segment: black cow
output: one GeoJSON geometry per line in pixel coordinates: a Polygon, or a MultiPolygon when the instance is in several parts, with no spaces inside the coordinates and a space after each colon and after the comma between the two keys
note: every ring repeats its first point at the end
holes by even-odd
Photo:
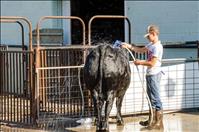
{"type": "Polygon", "coordinates": [[[86,86],[90,91],[94,101],[94,107],[96,118],[96,126],[97,124],[96,130],[108,130],[108,123],[109,115],[111,111],[115,96],[116,97],[117,117],[117,122],[118,126],[123,124],[123,120],[121,116],[121,109],[123,98],[128,87],[130,83],[130,75],[131,73],[129,63],[126,54],[123,50],[123,49],[118,48],[114,48],[110,45],[106,44],[100,44],[89,53],[86,59],[85,65],[84,68],[84,77],[86,86]]]}

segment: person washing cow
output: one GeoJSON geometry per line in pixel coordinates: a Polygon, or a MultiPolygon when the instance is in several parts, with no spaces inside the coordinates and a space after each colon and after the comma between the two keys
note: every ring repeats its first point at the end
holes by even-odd
{"type": "Polygon", "coordinates": [[[127,48],[132,51],[138,52],[140,53],[147,52],[148,56],[147,55],[147,60],[135,60],[134,63],[136,65],[140,65],[147,66],[146,74],[147,92],[148,95],[152,106],[152,112],[154,113],[149,112],[149,119],[145,121],[140,121],[139,124],[143,126],[145,126],[149,129],[164,129],[163,122],[163,110],[162,103],[160,97],[160,83],[162,71],[161,70],[161,62],[163,54],[163,47],[159,39],[159,30],[158,26],[154,25],[149,25],[147,29],[147,33],[144,37],[148,39],[149,43],[144,47],[140,47],[134,46],[130,44],[123,42],[121,43],[121,47],[123,48],[127,48]],[[153,118],[151,124],[150,122],[151,118],[153,118]]]}

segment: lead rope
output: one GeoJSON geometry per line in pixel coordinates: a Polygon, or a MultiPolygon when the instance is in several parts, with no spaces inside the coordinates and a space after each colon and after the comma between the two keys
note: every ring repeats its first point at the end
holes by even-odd
{"type": "MultiPolygon", "coordinates": [[[[137,65],[135,65],[138,72],[139,78],[142,85],[143,90],[146,95],[147,100],[149,105],[150,113],[151,111],[151,116],[150,120],[149,125],[152,123],[153,117],[154,116],[153,113],[151,102],[148,95],[144,86],[144,82],[141,78],[141,76],[137,65]]],[[[133,59],[134,62],[136,60],[134,56],[131,51],[127,48],[125,46],[125,50],[126,48],[127,50],[130,54],[133,59]]],[[[142,111],[143,109],[143,101],[142,103],[142,111]]]]}

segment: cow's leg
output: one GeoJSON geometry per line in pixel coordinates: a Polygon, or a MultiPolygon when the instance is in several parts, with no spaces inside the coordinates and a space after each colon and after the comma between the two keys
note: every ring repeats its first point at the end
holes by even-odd
{"type": "Polygon", "coordinates": [[[117,125],[123,125],[123,120],[121,116],[121,111],[122,103],[124,95],[123,93],[122,95],[116,98],[116,103],[117,113],[116,117],[117,115],[117,125]]]}
{"type": "Polygon", "coordinates": [[[115,96],[113,91],[111,91],[106,94],[108,95],[107,100],[105,106],[105,116],[102,126],[103,130],[108,130],[109,128],[109,123],[108,122],[110,113],[113,105],[114,99],[115,96]]]}
{"type": "Polygon", "coordinates": [[[102,109],[104,102],[102,99],[101,100],[98,93],[95,89],[91,91],[93,92],[92,93],[94,105],[94,112],[96,119],[95,120],[96,130],[102,130],[102,112],[103,114],[102,109]]]}
{"type": "Polygon", "coordinates": [[[97,106],[99,98],[98,95],[97,91],[95,89],[91,91],[92,99],[93,99],[94,109],[94,113],[95,119],[94,124],[95,126],[98,121],[98,112],[99,114],[98,108],[98,104],[97,106]]]}

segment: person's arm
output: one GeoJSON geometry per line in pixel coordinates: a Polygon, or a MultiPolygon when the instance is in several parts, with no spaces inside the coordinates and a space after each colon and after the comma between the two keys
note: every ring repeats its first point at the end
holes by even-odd
{"type": "Polygon", "coordinates": [[[136,52],[143,53],[147,51],[147,48],[145,47],[140,47],[134,46],[130,44],[124,43],[122,43],[122,48],[128,48],[128,49],[136,52]]]}
{"type": "Polygon", "coordinates": [[[142,65],[150,67],[153,67],[156,63],[158,61],[157,57],[153,56],[151,60],[150,61],[144,60],[138,60],[134,61],[134,64],[137,65],[142,65]]]}

